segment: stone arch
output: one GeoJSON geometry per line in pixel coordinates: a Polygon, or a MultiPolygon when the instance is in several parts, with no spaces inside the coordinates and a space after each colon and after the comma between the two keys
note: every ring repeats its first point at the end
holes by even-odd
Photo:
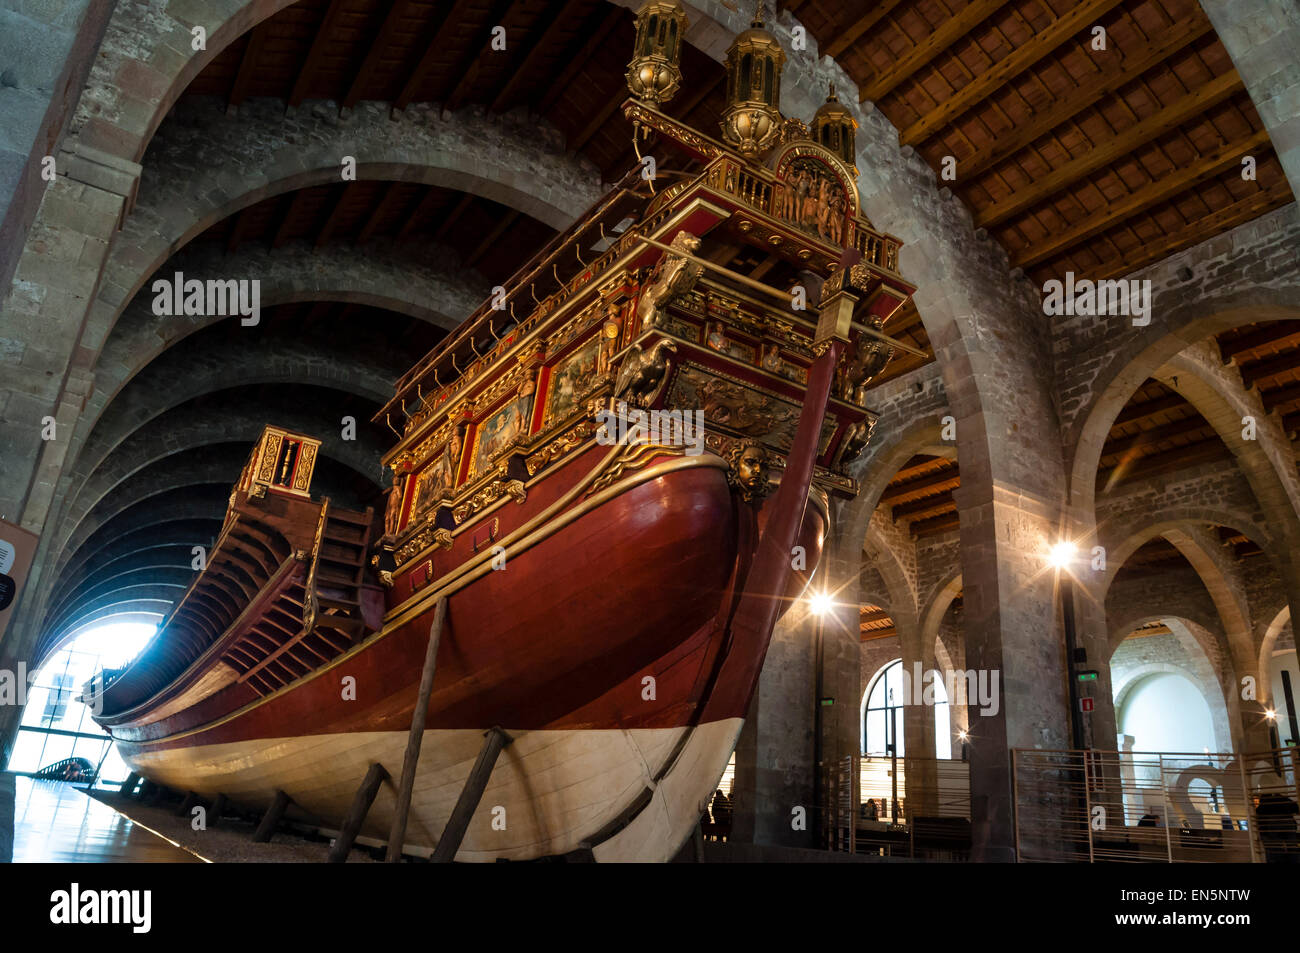
{"type": "MultiPolygon", "coordinates": [[[[884,527],[874,520],[867,528],[859,561],[865,558],[880,574],[884,581],[890,602],[889,609],[896,626],[914,627],[917,617],[917,599],[913,582],[913,574],[899,557],[898,549],[885,537],[884,527]]],[[[859,591],[858,602],[862,598],[859,591]]]]}
{"type": "Polygon", "coordinates": [[[913,419],[900,427],[882,434],[879,442],[873,439],[863,457],[852,469],[854,477],[859,480],[859,494],[841,506],[838,522],[840,526],[839,537],[846,549],[860,549],[881,497],[890,481],[908,459],[925,451],[938,456],[955,457],[957,448],[940,440],[942,413],[913,419]]]}
{"type": "Polygon", "coordinates": [[[1283,605],[1280,609],[1267,624],[1260,642],[1257,673],[1260,687],[1269,686],[1269,676],[1272,654],[1278,639],[1288,624],[1292,622],[1290,605],[1283,605]]]}
{"type": "Polygon", "coordinates": [[[601,195],[599,171],[582,160],[567,158],[560,146],[530,126],[519,125],[517,136],[501,137],[502,119],[458,113],[443,119],[427,107],[414,107],[394,121],[382,103],[361,103],[348,119],[327,121],[311,113],[285,117],[280,106],[267,101],[250,114],[242,106],[237,117],[226,117],[214,105],[201,130],[177,123],[156,139],[146,160],[141,199],[125,223],[109,254],[96,307],[96,323],[106,333],[116,315],[137,295],[146,280],[195,237],[214,224],[263,199],[291,191],[340,182],[340,156],[353,155],[357,160],[357,179],[381,179],[423,183],[461,191],[502,203],[558,230],[565,227],[601,195]],[[464,142],[503,142],[496,149],[465,149],[464,142]]]}
{"type": "Polygon", "coordinates": [[[306,383],[335,390],[381,406],[391,395],[392,383],[400,373],[370,355],[355,352],[344,365],[336,350],[311,340],[278,341],[275,350],[224,343],[165,357],[141,371],[118,395],[118,400],[108,405],[85,441],[70,472],[69,498],[74,497],[81,484],[130,434],[161,415],[189,401],[231,388],[270,384],[306,383]]]}
{"type": "MultiPolygon", "coordinates": [[[[374,255],[358,256],[348,248],[328,245],[316,250],[293,244],[274,251],[259,246],[242,246],[233,257],[216,248],[187,251],[173,261],[180,270],[195,273],[236,273],[260,280],[262,309],[305,301],[337,301],[367,305],[405,314],[450,331],[459,325],[460,318],[474,310],[490,289],[485,279],[467,280],[463,271],[455,271],[455,257],[443,246],[406,243],[399,249],[386,242],[374,242],[374,255]]],[[[152,296],[144,294],[132,302],[105,343],[95,370],[96,395],[104,396],[91,404],[99,412],[133,376],[161,353],[194,332],[229,319],[217,316],[159,316],[152,313],[152,296]]]]}
{"type": "MultiPolygon", "coordinates": [[[[953,602],[962,592],[962,577],[959,567],[935,587],[921,612],[920,632],[922,643],[931,654],[926,660],[927,667],[938,667],[943,671],[956,671],[956,666],[941,636],[940,627],[943,619],[953,602]]],[[[958,708],[964,712],[967,704],[965,680],[958,679],[955,684],[957,697],[949,698],[950,708],[955,722],[958,708]]]]}
{"type": "MultiPolygon", "coordinates": [[[[1069,473],[1070,507],[1087,526],[1095,519],[1096,475],[1102,448],[1117,416],[1140,385],[1184,350],[1203,342],[1215,335],[1243,324],[1300,319],[1300,307],[1294,306],[1300,289],[1259,288],[1247,294],[1205,299],[1173,309],[1171,314],[1162,316],[1163,335],[1139,348],[1116,347],[1094,379],[1094,390],[1097,394],[1077,430],[1069,473]]],[[[1140,336],[1130,329],[1123,334],[1140,342],[1150,337],[1149,332],[1140,336]]]]}
{"type": "MultiPolygon", "coordinates": [[[[1249,610],[1244,594],[1236,584],[1230,567],[1223,564],[1221,555],[1204,535],[1204,524],[1196,524],[1180,519],[1152,523],[1132,532],[1115,550],[1116,559],[1108,562],[1107,574],[1099,590],[1103,599],[1123,563],[1140,545],[1157,536],[1163,536],[1175,545],[1192,566],[1214,605],[1231,667],[1238,672],[1249,672],[1255,665],[1257,656],[1253,644],[1249,610]]],[[[1112,655],[1116,645],[1117,628],[1112,627],[1110,634],[1110,648],[1112,655]]],[[[1120,640],[1128,633],[1121,633],[1120,640]]]]}
{"type": "Polygon", "coordinates": [[[936,585],[922,609],[920,632],[923,644],[931,645],[939,639],[939,628],[943,618],[951,604],[962,591],[962,575],[959,567],[952,571],[943,581],[936,585]]]}
{"type": "Polygon", "coordinates": [[[1153,676],[1168,674],[1179,676],[1195,687],[1210,711],[1212,728],[1220,752],[1234,752],[1233,738],[1229,727],[1230,721],[1221,685],[1217,686],[1218,691],[1212,691],[1196,673],[1178,664],[1167,662],[1148,662],[1137,666],[1128,672],[1114,691],[1114,704],[1117,726],[1122,725],[1124,712],[1133,690],[1153,676]]]}
{"type": "Polygon", "coordinates": [[[84,614],[69,628],[58,633],[48,647],[38,647],[33,656],[32,671],[36,670],[66,645],[85,632],[110,620],[114,622],[139,622],[156,625],[164,619],[174,600],[139,595],[120,600],[84,614]]]}
{"type": "Polygon", "coordinates": [[[1130,523],[1117,519],[1099,527],[1096,538],[1106,551],[1106,570],[1100,581],[1089,588],[1103,602],[1118,572],[1133,553],[1148,541],[1171,532],[1212,525],[1230,528],[1244,535],[1267,553],[1274,543],[1266,528],[1260,526],[1246,514],[1229,509],[1211,506],[1173,506],[1145,514],[1142,522],[1134,529],[1130,523]]]}
{"type": "MultiPolygon", "coordinates": [[[[182,407],[155,418],[135,431],[114,449],[99,468],[90,474],[77,497],[71,501],[52,556],[58,557],[61,544],[91,509],[127,479],[173,453],[179,445],[190,449],[216,444],[246,443],[250,449],[266,425],[265,412],[258,406],[227,405],[218,416],[210,417],[182,407]]],[[[343,462],[356,472],[376,481],[383,447],[367,427],[359,427],[356,441],[343,441],[332,431],[322,432],[321,456],[343,462]]],[[[312,412],[280,410],[277,414],[278,425],[300,432],[320,431],[324,422],[318,408],[312,412]]]]}

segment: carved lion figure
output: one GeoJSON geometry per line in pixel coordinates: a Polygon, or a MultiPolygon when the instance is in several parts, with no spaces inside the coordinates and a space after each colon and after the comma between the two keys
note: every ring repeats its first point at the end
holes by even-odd
{"type": "MultiPolygon", "coordinates": [[[[690,291],[702,273],[703,266],[680,255],[665,253],[653,270],[647,283],[638,300],[636,309],[637,327],[642,331],[652,328],[659,322],[663,307],[673,299],[690,291]]],[[[681,252],[694,253],[700,245],[700,238],[688,232],[682,230],[673,239],[671,247],[681,252]]]]}

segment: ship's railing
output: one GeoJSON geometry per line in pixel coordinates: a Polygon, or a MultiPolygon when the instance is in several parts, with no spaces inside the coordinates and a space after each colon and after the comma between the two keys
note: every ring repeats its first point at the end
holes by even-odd
{"type": "MultiPolygon", "coordinates": [[[[709,187],[733,197],[755,211],[777,220],[782,220],[776,206],[776,177],[770,169],[750,167],[727,154],[713,160],[703,173],[709,187]]],[[[898,255],[901,244],[899,240],[870,228],[860,210],[858,214],[849,218],[850,239],[848,243],[862,254],[862,261],[897,273],[898,255]]]]}
{"type": "MultiPolygon", "coordinates": [[[[623,199],[629,196],[638,179],[640,165],[633,169],[572,226],[555,237],[501,286],[506,289],[505,300],[501,302],[496,294],[485,300],[455,331],[398,380],[396,397],[377,415],[378,419],[413,386],[452,362],[456,353],[469,343],[491,322],[513,314],[513,302],[518,294],[530,288],[540,277],[557,275],[560,255],[572,255],[572,248],[590,229],[603,227],[603,218],[623,199]]],[[[597,259],[584,265],[552,294],[534,303],[534,309],[524,319],[514,319],[516,340],[542,317],[554,310],[556,304],[579,287],[587,285],[617,257],[617,242],[597,259]]],[[[440,394],[451,394],[459,386],[449,382],[438,387],[440,394]]],[[[462,374],[481,359],[476,358],[455,372],[462,374]]]]}

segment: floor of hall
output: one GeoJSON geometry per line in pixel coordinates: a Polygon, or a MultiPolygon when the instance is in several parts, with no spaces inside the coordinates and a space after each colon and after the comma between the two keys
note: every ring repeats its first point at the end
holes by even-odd
{"type": "Polygon", "coordinates": [[[35,780],[24,776],[0,775],[0,861],[10,860],[15,863],[122,862],[145,863],[203,863],[204,858],[157,834],[98,800],[88,796],[82,787],[63,782],[35,780]]]}

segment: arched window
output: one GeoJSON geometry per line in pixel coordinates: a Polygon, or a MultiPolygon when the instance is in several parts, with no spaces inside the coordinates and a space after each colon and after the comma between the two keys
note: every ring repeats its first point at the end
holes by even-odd
{"type": "MultiPolygon", "coordinates": [[[[896,659],[885,665],[873,678],[864,696],[861,711],[861,754],[871,756],[887,756],[894,752],[900,758],[905,756],[904,721],[903,705],[904,699],[903,678],[911,678],[913,673],[904,670],[901,659],[896,659]],[[896,745],[898,751],[892,752],[890,747],[896,745]]],[[[935,727],[935,756],[941,759],[951,759],[951,737],[949,701],[942,678],[934,678],[933,702],[935,727]]],[[[911,694],[911,700],[916,703],[923,698],[924,684],[915,687],[911,694]]],[[[927,757],[929,752],[916,752],[916,756],[927,757]]]]}
{"type": "Polygon", "coordinates": [[[97,785],[119,784],[127,778],[128,770],[111,746],[111,741],[91,719],[88,707],[76,699],[85,683],[101,668],[122,669],[144,648],[157,627],[144,623],[118,622],[97,627],[78,636],[48,659],[31,678],[17,738],[6,771],[32,773],[73,757],[82,758],[92,766],[99,766],[97,785]]]}

